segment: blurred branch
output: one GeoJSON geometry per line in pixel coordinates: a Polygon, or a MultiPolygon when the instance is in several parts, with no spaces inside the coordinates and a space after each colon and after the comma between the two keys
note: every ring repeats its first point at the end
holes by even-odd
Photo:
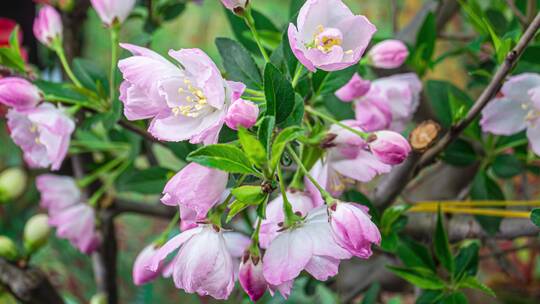
{"type": "Polygon", "coordinates": [[[160,204],[152,204],[140,203],[122,200],[116,200],[114,204],[114,210],[116,215],[124,213],[133,213],[143,215],[151,216],[168,219],[173,218],[177,211],[175,207],[170,207],[160,204]]]}
{"type": "Polygon", "coordinates": [[[445,40],[455,41],[468,42],[472,41],[475,37],[474,35],[459,33],[440,33],[438,37],[445,40]]]}
{"type": "Polygon", "coordinates": [[[4,287],[16,298],[22,303],[27,304],[63,304],[64,302],[62,298],[43,272],[37,268],[33,267],[19,267],[1,258],[0,259],[0,286],[4,287]]]}
{"type": "Polygon", "coordinates": [[[399,24],[400,6],[397,0],[391,0],[392,22],[393,33],[397,33],[399,30],[399,24]]]}
{"type": "Polygon", "coordinates": [[[506,2],[514,15],[518,18],[519,22],[525,27],[529,24],[528,19],[517,7],[514,1],[515,0],[506,0],[506,2]]]}
{"type": "Polygon", "coordinates": [[[114,213],[109,210],[104,210],[100,213],[102,240],[102,244],[98,252],[94,253],[92,257],[94,272],[98,291],[106,295],[108,304],[114,304],[118,303],[117,269],[117,246],[116,233],[114,223],[114,213]]]}
{"type": "Polygon", "coordinates": [[[133,132],[133,133],[137,134],[147,141],[165,146],[167,145],[155,138],[145,130],[128,121],[124,120],[119,120],[118,123],[120,125],[129,131],[133,132]]]}

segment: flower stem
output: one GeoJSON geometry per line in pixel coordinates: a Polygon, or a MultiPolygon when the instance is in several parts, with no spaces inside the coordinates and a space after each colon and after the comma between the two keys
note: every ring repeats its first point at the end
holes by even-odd
{"type": "Polygon", "coordinates": [[[292,87],[294,88],[296,87],[304,69],[304,67],[302,64],[298,63],[295,70],[295,73],[292,80],[292,87]]]}
{"type": "Polygon", "coordinates": [[[263,97],[265,96],[264,92],[257,90],[255,90],[247,88],[245,89],[245,93],[246,93],[259,97],[263,97]]]}
{"type": "Polygon", "coordinates": [[[114,25],[110,28],[111,50],[111,54],[110,79],[110,100],[111,104],[114,102],[116,90],[115,78],[116,74],[116,67],[118,59],[118,52],[119,36],[118,38],[119,30],[119,25],[114,25]]]}
{"type": "Polygon", "coordinates": [[[111,170],[117,166],[125,160],[121,158],[116,158],[105,164],[93,172],[89,175],[78,181],[77,183],[79,187],[84,188],[86,187],[96,180],[101,175],[111,170]]]}
{"type": "Polygon", "coordinates": [[[270,60],[265,48],[262,44],[260,40],[260,38],[255,26],[255,22],[252,16],[251,11],[250,9],[247,9],[245,14],[244,17],[246,24],[250,30],[257,45],[266,63],[270,62],[270,60]]]}
{"type": "Polygon", "coordinates": [[[280,189],[282,195],[283,203],[283,209],[285,216],[285,226],[288,227],[292,226],[296,222],[298,221],[299,217],[295,215],[290,202],[287,197],[286,191],[286,187],[281,168],[282,167],[278,166],[277,171],[279,181],[280,189]]]}
{"type": "Polygon", "coordinates": [[[305,111],[310,113],[321,118],[330,122],[336,124],[345,129],[357,135],[365,140],[369,138],[370,134],[355,129],[323,113],[316,110],[309,106],[305,106],[305,111]]]}
{"type": "Polygon", "coordinates": [[[53,49],[56,53],[63,67],[63,68],[70,79],[77,87],[81,88],[83,87],[71,69],[69,64],[66,58],[63,46],[61,40],[56,40],[53,45],[53,49]]]}

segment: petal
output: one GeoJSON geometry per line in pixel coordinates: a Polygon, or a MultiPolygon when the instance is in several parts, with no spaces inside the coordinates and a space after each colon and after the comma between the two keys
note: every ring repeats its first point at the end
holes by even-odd
{"type": "Polygon", "coordinates": [[[199,227],[185,231],[176,236],[170,240],[163,246],[158,249],[153,257],[149,263],[149,269],[152,271],[157,271],[161,262],[171,253],[178,248],[188,240],[196,234],[201,232],[202,228],[199,227]]]}
{"type": "Polygon", "coordinates": [[[235,232],[224,232],[223,235],[227,248],[233,258],[239,258],[243,256],[244,252],[251,243],[251,239],[243,234],[235,232]]]}
{"type": "Polygon", "coordinates": [[[360,182],[367,182],[371,180],[376,176],[383,173],[387,173],[391,171],[391,166],[383,163],[380,161],[373,155],[370,152],[361,150],[355,159],[348,159],[333,161],[331,165],[333,169],[340,173],[342,175],[353,179],[360,182]]]}
{"type": "Polygon", "coordinates": [[[509,99],[509,98],[504,97],[502,98],[496,98],[489,102],[485,108],[483,109],[480,124],[484,132],[488,132],[499,135],[509,135],[514,134],[523,130],[526,128],[526,124],[525,119],[528,111],[522,107],[520,102],[509,99]]]}
{"type": "Polygon", "coordinates": [[[320,281],[325,281],[329,278],[336,275],[338,271],[340,260],[335,258],[320,256],[313,256],[309,262],[306,266],[306,271],[312,275],[316,279],[320,281]]]}
{"type": "Polygon", "coordinates": [[[528,126],[527,131],[527,136],[529,140],[531,147],[535,154],[540,155],[540,119],[536,119],[528,126]]]}
{"type": "Polygon", "coordinates": [[[505,97],[512,100],[516,102],[525,103],[529,103],[530,97],[528,94],[529,90],[540,86],[540,75],[532,73],[524,73],[519,75],[511,77],[503,85],[501,91],[505,97]]]}
{"type": "Polygon", "coordinates": [[[291,49],[296,58],[310,71],[315,73],[316,69],[312,62],[305,57],[304,53],[306,50],[302,46],[302,42],[298,40],[299,34],[294,24],[290,23],[288,30],[288,38],[291,49]]]}

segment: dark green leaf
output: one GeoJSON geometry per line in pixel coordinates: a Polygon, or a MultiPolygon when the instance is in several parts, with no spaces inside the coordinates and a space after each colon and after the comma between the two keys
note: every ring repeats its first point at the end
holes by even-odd
{"type": "Polygon", "coordinates": [[[227,73],[227,79],[242,82],[248,87],[254,89],[262,89],[262,79],[258,68],[255,62],[247,50],[242,45],[235,41],[227,38],[217,38],[215,43],[223,60],[223,64],[227,73]]]}
{"type": "Polygon", "coordinates": [[[267,63],[264,71],[264,88],[267,104],[266,115],[272,116],[276,116],[276,123],[278,124],[286,120],[293,111],[295,103],[295,94],[291,84],[281,73],[277,68],[270,63],[267,63]]]}
{"type": "Polygon", "coordinates": [[[296,126],[292,126],[294,127],[289,127],[281,131],[276,137],[273,143],[272,148],[272,152],[270,164],[270,170],[274,171],[278,164],[285,149],[287,144],[301,136],[304,130],[296,126]]]}
{"type": "Polygon", "coordinates": [[[84,87],[92,90],[101,96],[108,97],[109,85],[108,79],[104,71],[101,70],[98,65],[95,64],[95,62],[86,59],[78,58],[73,59],[73,71],[75,75],[80,81],[84,87]]]}
{"type": "Polygon", "coordinates": [[[456,166],[468,166],[473,164],[477,159],[477,157],[474,149],[470,143],[466,141],[461,139],[457,139],[448,146],[443,155],[443,160],[447,163],[456,166]]]}
{"type": "Polygon", "coordinates": [[[268,156],[271,152],[271,145],[273,133],[273,131],[275,124],[275,117],[271,116],[267,116],[262,119],[262,120],[258,129],[258,136],[259,140],[263,145],[268,156]]]}
{"type": "Polygon", "coordinates": [[[440,299],[444,296],[444,293],[440,290],[423,290],[421,294],[416,301],[416,304],[434,304],[438,303],[440,299]]]}
{"type": "Polygon", "coordinates": [[[444,228],[442,216],[442,213],[439,209],[437,220],[434,242],[434,251],[436,256],[441,263],[450,273],[454,273],[455,269],[455,264],[454,259],[452,253],[450,249],[450,245],[448,240],[448,236],[444,228]]]}
{"type": "Polygon", "coordinates": [[[493,297],[496,297],[496,295],[492,289],[478,281],[479,280],[475,277],[473,276],[469,276],[464,279],[458,284],[458,287],[463,288],[467,288],[476,289],[481,291],[493,297]]]}
{"type": "Polygon", "coordinates": [[[168,170],[158,167],[153,167],[145,170],[135,170],[137,169],[130,170],[120,176],[117,182],[117,187],[119,191],[134,192],[144,194],[160,194],[163,190],[168,178],[168,170]]]}
{"type": "Polygon", "coordinates": [[[197,149],[197,146],[186,141],[182,142],[170,142],[166,144],[167,146],[175,155],[177,157],[181,160],[185,161],[186,159],[189,154],[197,149]]]}
{"type": "Polygon", "coordinates": [[[444,127],[448,128],[452,123],[452,109],[450,99],[450,95],[452,95],[454,99],[454,108],[458,108],[463,105],[467,111],[473,103],[472,99],[464,92],[449,82],[436,80],[429,80],[426,84],[426,92],[438,120],[444,127]]]}
{"type": "MultiPolygon", "coordinates": [[[[235,38],[254,55],[262,56],[259,49],[254,40],[249,29],[245,23],[244,19],[236,15],[229,10],[225,9],[226,14],[233,31],[235,38]]],[[[252,9],[251,12],[255,22],[255,28],[259,31],[266,31],[279,33],[280,32],[277,27],[273,24],[271,20],[256,10],[252,9]]]]}
{"type": "Polygon", "coordinates": [[[265,149],[259,140],[253,135],[249,133],[249,131],[244,128],[240,128],[238,131],[239,140],[243,150],[250,161],[254,164],[261,168],[263,167],[267,160],[267,154],[265,149]]]}
{"type": "Polygon", "coordinates": [[[376,282],[372,284],[369,288],[364,294],[363,300],[362,300],[361,304],[376,304],[378,294],[379,294],[381,287],[379,283],[376,282]]]}
{"type": "Polygon", "coordinates": [[[291,126],[300,126],[302,122],[304,115],[304,101],[302,97],[297,93],[295,93],[294,107],[291,114],[290,115],[287,119],[279,124],[279,127],[284,128],[291,126]]]}
{"type": "Polygon", "coordinates": [[[534,208],[531,212],[530,218],[533,223],[534,224],[539,227],[540,227],[540,208],[534,208]]]}
{"type": "Polygon", "coordinates": [[[467,304],[468,302],[467,298],[465,296],[462,292],[454,292],[446,296],[441,300],[441,304],[467,304]]]}
{"type": "Polygon", "coordinates": [[[401,237],[396,253],[406,267],[419,267],[429,269],[435,272],[435,264],[427,247],[417,242],[410,238],[406,237],[401,237]]]}
{"type": "Polygon", "coordinates": [[[326,110],[332,114],[335,118],[339,120],[354,119],[355,115],[352,107],[346,105],[333,94],[325,96],[323,100],[326,110]]]}
{"type": "Polygon", "coordinates": [[[476,275],[478,267],[478,258],[479,246],[477,242],[473,242],[465,246],[461,247],[455,259],[455,263],[456,265],[454,275],[455,280],[460,280],[464,275],[472,276],[476,275]]]}
{"type": "Polygon", "coordinates": [[[497,156],[494,161],[492,165],[493,172],[499,177],[504,178],[511,178],[519,174],[524,171],[525,167],[523,163],[513,154],[503,154],[497,156]]]}
{"type": "Polygon", "coordinates": [[[226,144],[216,144],[212,145],[204,146],[190,153],[187,158],[188,161],[192,161],[202,165],[232,173],[254,174],[259,175],[253,168],[249,160],[245,155],[243,151],[234,146],[226,144]]]}
{"type": "MultiPolygon", "coordinates": [[[[503,193],[498,184],[490,177],[489,177],[485,171],[479,171],[475,177],[470,191],[470,195],[473,200],[504,200],[505,198],[503,193]]],[[[476,218],[485,231],[492,235],[496,233],[499,229],[501,218],[497,217],[480,216],[476,216],[476,218]]]]}
{"type": "Polygon", "coordinates": [[[315,96],[319,96],[323,95],[334,94],[334,92],[345,85],[352,77],[357,70],[357,66],[353,66],[346,69],[340,71],[330,72],[319,70],[314,74],[312,79],[315,96]]]}
{"type": "Polygon", "coordinates": [[[392,266],[388,265],[387,268],[393,273],[420,288],[424,289],[435,290],[439,290],[445,288],[445,282],[443,281],[432,272],[428,270],[420,268],[408,268],[392,266]]]}

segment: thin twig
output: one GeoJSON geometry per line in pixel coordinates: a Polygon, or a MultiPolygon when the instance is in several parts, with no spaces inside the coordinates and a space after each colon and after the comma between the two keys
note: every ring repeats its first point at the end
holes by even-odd
{"type": "Polygon", "coordinates": [[[517,17],[519,22],[525,27],[529,24],[527,17],[524,15],[523,14],[516,5],[514,1],[515,0],[506,0],[506,2],[511,10],[512,10],[513,14],[517,17]]]}
{"type": "Polygon", "coordinates": [[[119,119],[118,124],[125,128],[125,129],[134,133],[142,137],[146,140],[155,143],[166,146],[165,143],[162,142],[155,138],[145,130],[137,126],[132,123],[125,120],[120,120],[119,119]]]}
{"type": "Polygon", "coordinates": [[[160,218],[169,219],[173,218],[177,210],[176,208],[165,206],[159,203],[157,204],[151,204],[141,203],[117,199],[114,203],[114,209],[116,216],[125,213],[132,213],[142,215],[152,216],[160,218]]]}
{"type": "Polygon", "coordinates": [[[399,23],[400,7],[398,1],[399,0],[391,0],[391,11],[392,23],[393,33],[397,33],[399,30],[399,23]]]}

